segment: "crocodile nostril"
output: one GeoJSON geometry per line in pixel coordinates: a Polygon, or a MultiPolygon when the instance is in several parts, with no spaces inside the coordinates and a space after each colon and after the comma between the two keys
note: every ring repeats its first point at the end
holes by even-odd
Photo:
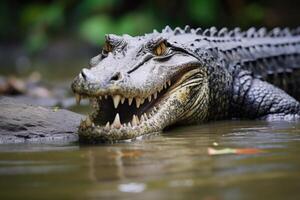
{"type": "Polygon", "coordinates": [[[81,70],[81,75],[85,81],[90,80],[94,79],[93,78],[93,76],[89,70],[89,69],[84,68],[84,69],[81,70]]]}
{"type": "Polygon", "coordinates": [[[113,81],[117,81],[123,78],[122,77],[122,76],[120,72],[118,72],[116,73],[112,76],[110,80],[113,81]]]}
{"type": "Polygon", "coordinates": [[[82,70],[81,72],[81,76],[84,77],[82,78],[86,80],[87,76],[85,72],[82,70]]]}

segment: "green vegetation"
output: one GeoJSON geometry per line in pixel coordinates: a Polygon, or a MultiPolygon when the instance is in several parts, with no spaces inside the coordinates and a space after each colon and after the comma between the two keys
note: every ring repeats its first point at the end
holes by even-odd
{"type": "MultiPolygon", "coordinates": [[[[151,31],[155,29],[159,30],[167,24],[173,26],[183,26],[187,24],[194,26],[198,26],[207,27],[212,25],[217,26],[242,26],[244,27],[269,24],[265,16],[265,11],[268,5],[273,5],[274,1],[269,0],[265,1],[258,0],[254,1],[247,1],[243,0],[237,1],[205,0],[148,0],[144,1],[132,0],[92,0],[78,1],[74,0],[70,1],[65,0],[57,1],[1,1],[0,6],[0,30],[0,41],[16,41],[24,45],[29,53],[34,53],[44,48],[52,39],[62,37],[74,38],[87,41],[94,45],[101,45],[103,42],[103,35],[107,33],[128,34],[135,35],[151,31]]],[[[271,26],[275,23],[269,23],[271,26]]]]}

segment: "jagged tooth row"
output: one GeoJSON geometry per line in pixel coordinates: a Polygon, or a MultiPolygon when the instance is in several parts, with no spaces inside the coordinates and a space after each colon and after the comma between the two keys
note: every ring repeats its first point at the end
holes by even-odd
{"type": "MultiPolygon", "coordinates": [[[[120,103],[122,104],[124,103],[126,98],[124,97],[119,96],[121,95],[114,95],[112,96],[114,107],[115,108],[117,108],[120,103]]],[[[139,108],[141,104],[142,105],[144,103],[145,99],[143,98],[136,97],[134,98],[128,98],[128,104],[131,105],[133,101],[133,99],[134,99],[136,103],[136,107],[139,108]]]]}
{"type": "MultiPolygon", "coordinates": [[[[134,99],[136,103],[136,107],[139,108],[145,101],[145,99],[148,99],[148,102],[151,102],[152,99],[155,99],[157,98],[157,93],[161,92],[164,89],[166,89],[171,86],[171,82],[172,81],[168,80],[155,92],[147,97],[143,98],[137,97],[129,97],[128,100],[128,104],[131,105],[134,99]],[[153,95],[153,98],[152,97],[153,95]]],[[[112,95],[113,105],[114,103],[114,108],[117,108],[120,103],[123,105],[126,99],[127,98],[120,95],[112,95]]],[[[83,96],[77,93],[75,93],[75,97],[77,105],[78,104],[80,104],[80,102],[83,97],[83,96]]],[[[90,98],[90,101],[91,103],[94,108],[98,108],[97,99],[95,98],[90,98]]],[[[106,99],[108,98],[108,95],[103,95],[105,96],[100,96],[96,97],[101,101],[103,97],[106,99]]]]}
{"type": "MultiPolygon", "coordinates": [[[[134,99],[137,108],[139,108],[143,103],[144,105],[145,100],[148,99],[148,102],[151,102],[152,100],[157,98],[157,94],[163,90],[164,89],[166,89],[171,86],[171,82],[172,81],[168,80],[155,92],[147,97],[143,98],[143,97],[133,97],[126,98],[128,99],[128,105],[131,106],[134,99]]],[[[126,97],[124,97],[120,95],[112,95],[113,103],[114,104],[114,108],[117,108],[121,102],[122,105],[123,104],[125,103],[126,97]]]]}
{"type": "MultiPolygon", "coordinates": [[[[125,123],[122,124],[121,121],[119,113],[116,114],[114,120],[112,124],[108,121],[104,127],[108,129],[113,128],[119,129],[123,127],[132,127],[137,126],[146,121],[150,118],[157,112],[157,108],[155,106],[151,112],[147,114],[147,113],[142,114],[140,118],[137,115],[133,115],[132,118],[131,122],[125,123]]],[[[88,115],[85,120],[81,120],[81,126],[85,128],[90,127],[95,127],[95,125],[91,118],[92,117],[88,115]]],[[[97,127],[100,128],[99,124],[97,127]]]]}

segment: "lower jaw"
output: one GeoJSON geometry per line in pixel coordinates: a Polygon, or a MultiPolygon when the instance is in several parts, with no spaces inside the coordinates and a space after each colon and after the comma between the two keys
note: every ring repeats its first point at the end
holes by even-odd
{"type": "MultiPolygon", "coordinates": [[[[128,123],[122,123],[121,127],[115,128],[113,124],[109,126],[103,125],[99,126],[95,123],[97,125],[92,125],[86,126],[86,124],[83,120],[78,130],[79,140],[80,143],[96,144],[99,143],[115,143],[125,141],[129,141],[137,139],[146,136],[154,135],[162,131],[166,124],[162,122],[161,117],[161,113],[153,113],[152,115],[148,114],[150,118],[146,121],[139,119],[141,120],[138,125],[134,125],[131,122],[131,126],[125,125],[128,123]]],[[[160,107],[159,104],[155,106],[160,107]]]]}
{"type": "Polygon", "coordinates": [[[102,143],[114,143],[129,140],[133,140],[147,135],[151,135],[159,132],[163,129],[160,129],[156,127],[149,127],[145,126],[143,127],[135,127],[131,129],[125,128],[115,129],[111,129],[107,130],[107,129],[103,127],[99,128],[95,128],[91,127],[85,128],[79,127],[78,133],[79,135],[79,139],[80,143],[87,143],[91,144],[102,143]]]}

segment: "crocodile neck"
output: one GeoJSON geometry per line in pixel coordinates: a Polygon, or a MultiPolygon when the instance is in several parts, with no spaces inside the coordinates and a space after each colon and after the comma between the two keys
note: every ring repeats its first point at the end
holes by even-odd
{"type": "MultiPolygon", "coordinates": [[[[285,91],[299,100],[300,98],[300,87],[297,86],[300,84],[300,35],[297,31],[290,31],[287,29],[280,29],[276,28],[269,32],[266,32],[265,27],[258,30],[251,28],[249,30],[242,32],[239,28],[229,31],[225,28],[218,31],[213,27],[202,32],[201,30],[195,30],[192,41],[188,40],[185,44],[185,48],[200,59],[204,58],[217,60],[220,62],[224,62],[223,67],[227,68],[233,78],[242,70],[246,70],[253,75],[253,77],[261,79],[277,86],[285,91]]],[[[191,31],[188,26],[186,29],[177,34],[183,34],[182,38],[187,37],[191,37],[191,31]]]]}

